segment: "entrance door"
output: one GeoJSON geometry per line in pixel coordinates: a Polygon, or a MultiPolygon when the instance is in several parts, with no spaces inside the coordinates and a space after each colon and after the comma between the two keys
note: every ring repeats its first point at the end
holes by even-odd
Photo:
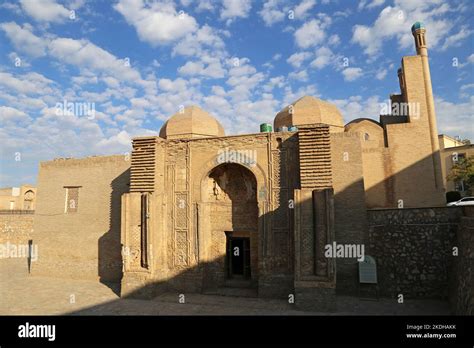
{"type": "Polygon", "coordinates": [[[249,279],[251,275],[250,260],[250,238],[242,237],[233,237],[228,234],[227,237],[227,254],[228,276],[230,278],[238,278],[249,279]]]}

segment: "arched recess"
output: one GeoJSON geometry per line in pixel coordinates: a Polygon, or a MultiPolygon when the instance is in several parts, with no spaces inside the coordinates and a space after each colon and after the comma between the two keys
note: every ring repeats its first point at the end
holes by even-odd
{"type": "Polygon", "coordinates": [[[34,208],[34,202],[35,194],[33,190],[29,190],[25,192],[24,197],[23,209],[28,210],[33,210],[34,208]]]}
{"type": "Polygon", "coordinates": [[[242,275],[244,280],[248,282],[249,286],[256,285],[258,280],[258,269],[259,251],[261,243],[259,230],[263,228],[259,222],[259,218],[262,214],[262,205],[265,205],[266,195],[264,181],[264,176],[260,176],[260,184],[253,168],[237,163],[226,163],[218,164],[214,163],[213,167],[205,171],[205,174],[200,181],[200,200],[197,204],[197,235],[199,247],[199,255],[200,263],[204,265],[203,287],[208,289],[226,285],[234,275],[231,265],[230,249],[236,239],[248,242],[245,253],[248,257],[246,269],[242,275]]]}

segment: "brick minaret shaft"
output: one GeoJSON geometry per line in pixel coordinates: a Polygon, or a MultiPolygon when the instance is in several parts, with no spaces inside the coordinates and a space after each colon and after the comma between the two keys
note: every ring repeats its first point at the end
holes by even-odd
{"type": "Polygon", "coordinates": [[[417,55],[421,56],[422,65],[424,80],[424,84],[426,96],[426,101],[430,134],[431,142],[433,167],[434,171],[435,185],[436,188],[443,188],[443,183],[441,167],[441,162],[439,152],[439,146],[437,126],[432,86],[426,42],[425,35],[426,31],[424,27],[422,26],[418,28],[412,27],[412,33],[414,37],[417,55]]]}

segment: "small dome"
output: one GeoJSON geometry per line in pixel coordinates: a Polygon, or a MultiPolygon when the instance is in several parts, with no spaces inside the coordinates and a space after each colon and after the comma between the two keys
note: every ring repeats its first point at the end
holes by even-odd
{"type": "Polygon", "coordinates": [[[160,131],[160,137],[167,139],[186,138],[193,138],[214,137],[225,136],[224,128],[221,125],[215,118],[205,111],[196,106],[190,106],[185,108],[182,112],[179,112],[170,117],[163,125],[160,131]]]}
{"type": "Polygon", "coordinates": [[[421,29],[425,29],[425,26],[423,22],[418,21],[414,23],[411,28],[412,33],[414,33],[416,30],[421,29]]]}
{"type": "Polygon", "coordinates": [[[315,124],[320,123],[329,125],[331,132],[344,132],[344,124],[342,115],[336,106],[330,103],[311,96],[304,96],[283,109],[276,116],[274,120],[274,125],[275,129],[285,126],[287,127],[308,124],[315,124]]]}

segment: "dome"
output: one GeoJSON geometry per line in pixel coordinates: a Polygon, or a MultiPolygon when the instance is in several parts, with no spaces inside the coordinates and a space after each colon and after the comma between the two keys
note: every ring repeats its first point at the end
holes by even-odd
{"type": "Polygon", "coordinates": [[[425,24],[424,26],[423,22],[418,21],[414,23],[411,28],[412,33],[419,29],[425,29],[425,24]]]}
{"type": "Polygon", "coordinates": [[[304,96],[283,109],[276,116],[274,120],[274,128],[277,129],[284,126],[288,127],[309,124],[314,124],[321,123],[329,125],[331,132],[344,132],[344,124],[342,115],[336,106],[330,103],[311,96],[304,96]]]}
{"type": "Polygon", "coordinates": [[[214,137],[225,136],[225,131],[219,122],[207,112],[196,106],[191,106],[184,108],[183,112],[179,112],[170,117],[163,125],[160,131],[160,137],[167,139],[186,138],[191,138],[214,137]]]}

